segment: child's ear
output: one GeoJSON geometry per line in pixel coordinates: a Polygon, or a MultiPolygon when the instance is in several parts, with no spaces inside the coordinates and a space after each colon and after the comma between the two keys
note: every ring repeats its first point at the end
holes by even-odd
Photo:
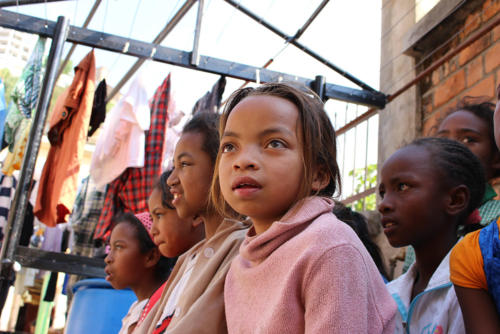
{"type": "Polygon", "coordinates": [[[145,266],[146,264],[146,268],[150,268],[156,266],[156,265],[159,261],[161,257],[161,255],[158,248],[157,247],[149,251],[147,256],[145,266]]]}
{"type": "Polygon", "coordinates": [[[319,192],[326,187],[327,187],[330,182],[330,177],[329,173],[327,173],[325,168],[322,164],[317,170],[314,174],[312,184],[312,188],[313,192],[319,192]]]}
{"type": "Polygon", "coordinates": [[[446,210],[448,214],[453,215],[457,215],[466,209],[469,203],[470,195],[469,189],[464,185],[460,185],[452,188],[449,192],[449,199],[446,204],[447,204],[446,210]]]}
{"type": "Polygon", "coordinates": [[[193,218],[191,223],[192,229],[196,229],[196,228],[204,223],[203,219],[201,217],[197,216],[193,218]]]}

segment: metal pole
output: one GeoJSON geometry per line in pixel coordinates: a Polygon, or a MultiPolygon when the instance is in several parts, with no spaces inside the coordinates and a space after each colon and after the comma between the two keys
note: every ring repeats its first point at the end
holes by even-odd
{"type": "Polygon", "coordinates": [[[373,92],[379,92],[373,88],[362,81],[358,79],[349,73],[338,67],[297,41],[292,37],[287,35],[273,26],[244,7],[232,0],[224,0],[228,3],[245,14],[276,34],[281,37],[301,50],[333,70],[346,78],[360,87],[368,91],[373,92]]]}
{"type": "MultiPolygon", "coordinates": [[[[174,16],[167,24],[163,30],[156,36],[152,43],[157,44],[161,43],[172,30],[185,15],[193,5],[196,0],[187,0],[184,4],[174,16]]],[[[113,98],[132,76],[144,63],[147,59],[139,59],[134,64],[113,89],[106,98],[106,104],[113,98]]]]}
{"type": "MultiPolygon", "coordinates": [[[[59,68],[56,78],[56,82],[62,73],[66,65],[69,61],[73,53],[76,48],[77,44],[76,43],[72,45],[65,58],[62,62],[59,68]]],[[[96,12],[100,4],[101,4],[102,0],[96,0],[87,17],[82,27],[84,28],[88,27],[89,24],[96,12]]]]}
{"type": "Polygon", "coordinates": [[[22,5],[38,4],[43,3],[49,2],[53,2],[70,1],[68,0],[0,0],[0,7],[4,7],[22,5]]]}
{"type": "Polygon", "coordinates": [[[8,279],[12,278],[15,251],[18,243],[29,197],[33,174],[39,149],[51,97],[55,81],[57,66],[60,61],[64,44],[69,30],[69,21],[66,17],[60,16],[57,21],[47,61],[47,67],[41,88],[38,102],[28,140],[17,187],[15,193],[9,212],[8,220],[5,229],[5,233],[0,254],[1,267],[0,268],[0,308],[3,308],[10,283],[8,279]]]}
{"type": "Polygon", "coordinates": [[[203,15],[204,4],[204,0],[198,0],[199,5],[198,9],[196,25],[194,39],[193,46],[193,50],[191,55],[191,59],[190,61],[192,65],[197,66],[199,63],[199,43],[201,31],[201,27],[203,15]]]}
{"type": "Polygon", "coordinates": [[[314,81],[311,82],[311,87],[319,97],[322,101],[325,101],[325,86],[326,80],[324,76],[319,75],[317,76],[316,76],[314,81]]]}
{"type": "Polygon", "coordinates": [[[323,0],[323,1],[316,9],[310,17],[305,23],[296,33],[292,38],[294,40],[295,40],[301,37],[301,36],[309,26],[319,14],[329,1],[330,0],[323,0]]]}

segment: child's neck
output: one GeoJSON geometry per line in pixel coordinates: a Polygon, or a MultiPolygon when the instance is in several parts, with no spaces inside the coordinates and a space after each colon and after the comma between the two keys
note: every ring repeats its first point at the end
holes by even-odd
{"type": "Polygon", "coordinates": [[[454,227],[447,233],[436,233],[436,236],[431,239],[417,245],[411,245],[415,248],[416,261],[415,265],[416,265],[417,276],[413,286],[411,299],[413,300],[414,297],[425,290],[432,276],[444,258],[457,242],[456,230],[454,227]]]}
{"type": "Polygon", "coordinates": [[[211,212],[213,213],[206,213],[199,216],[203,219],[205,231],[205,239],[210,239],[215,233],[222,222],[224,218],[216,212],[211,212]]]}
{"type": "Polygon", "coordinates": [[[141,301],[150,298],[155,291],[160,287],[163,282],[158,282],[158,281],[151,272],[151,275],[144,275],[144,277],[139,284],[131,288],[139,301],[141,301]]]}

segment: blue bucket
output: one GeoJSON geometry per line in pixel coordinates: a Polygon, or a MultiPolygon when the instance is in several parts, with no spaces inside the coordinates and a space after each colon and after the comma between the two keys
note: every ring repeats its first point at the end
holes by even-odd
{"type": "Polygon", "coordinates": [[[113,289],[109,282],[103,279],[88,279],[77,282],[72,288],[74,295],[67,321],[65,333],[72,334],[86,334],[90,333],[95,334],[103,334],[118,333],[122,325],[121,320],[127,313],[132,303],[136,300],[136,296],[131,289],[117,290],[113,289]]]}

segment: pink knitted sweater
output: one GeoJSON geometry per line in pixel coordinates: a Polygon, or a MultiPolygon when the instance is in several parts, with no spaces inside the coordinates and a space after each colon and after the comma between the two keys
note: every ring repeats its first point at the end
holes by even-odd
{"type": "Polygon", "coordinates": [[[319,197],[310,197],[303,200],[302,205],[298,211],[292,208],[281,220],[276,222],[264,233],[256,236],[254,229],[250,229],[240,249],[240,253],[233,261],[226,278],[225,289],[225,309],[229,333],[351,333],[394,333],[395,324],[396,304],[390,296],[376,267],[366,249],[350,227],[338,220],[331,212],[334,204],[331,200],[319,197]]]}

